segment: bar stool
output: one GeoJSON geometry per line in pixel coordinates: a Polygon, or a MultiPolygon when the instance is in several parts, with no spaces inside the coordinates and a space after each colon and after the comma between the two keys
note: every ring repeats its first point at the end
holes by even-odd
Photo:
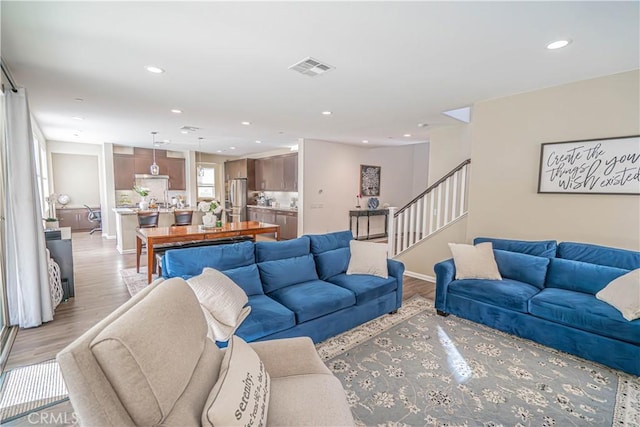
{"type": "Polygon", "coordinates": [[[173,226],[187,226],[192,224],[193,210],[174,210],[174,222],[173,226]]]}
{"type": "MultiPolygon", "coordinates": [[[[145,211],[143,212],[138,212],[137,214],[138,224],[138,228],[157,228],[159,219],[159,211],[145,211]]],[[[139,258],[137,263],[138,267],[140,263],[140,259],[139,258]]],[[[147,266],[147,268],[152,268],[155,266],[147,266]]],[[[140,273],[139,268],[137,268],[137,272],[140,273]]],[[[142,246],[144,247],[147,245],[145,244],[142,246]]]]}

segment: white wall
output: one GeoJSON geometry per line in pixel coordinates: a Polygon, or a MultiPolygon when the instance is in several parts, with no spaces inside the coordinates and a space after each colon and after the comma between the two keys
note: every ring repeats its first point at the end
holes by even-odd
{"type": "Polygon", "coordinates": [[[96,206],[100,204],[100,195],[101,177],[103,169],[102,145],[48,141],[47,146],[52,182],[52,192],[69,194],[71,200],[67,207],[81,207],[85,204],[96,206]]]}
{"type": "MultiPolygon", "coordinates": [[[[428,164],[428,148],[424,144],[395,147],[372,148],[307,139],[302,142],[300,152],[302,177],[301,210],[304,221],[302,234],[314,234],[349,229],[348,211],[354,209],[356,204],[356,195],[359,191],[360,164],[381,166],[381,193],[378,198],[381,205],[385,203],[400,207],[409,201],[417,194],[415,188],[417,182],[426,182],[427,171],[424,166],[414,173],[414,164],[421,162],[415,158],[425,156],[423,164],[428,164]]],[[[375,225],[372,221],[372,233],[377,233],[384,225],[377,217],[375,225]]],[[[360,204],[365,208],[368,199],[364,198],[360,204]]]]}

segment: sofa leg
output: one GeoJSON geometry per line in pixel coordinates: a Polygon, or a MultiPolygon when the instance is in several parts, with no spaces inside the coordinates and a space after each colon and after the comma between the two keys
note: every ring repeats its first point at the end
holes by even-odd
{"type": "Polygon", "coordinates": [[[439,310],[436,310],[437,314],[441,316],[445,317],[449,316],[449,313],[439,310]]]}
{"type": "Polygon", "coordinates": [[[392,311],[388,314],[394,315],[392,314],[397,314],[398,312],[398,310],[396,309],[392,311]]]}

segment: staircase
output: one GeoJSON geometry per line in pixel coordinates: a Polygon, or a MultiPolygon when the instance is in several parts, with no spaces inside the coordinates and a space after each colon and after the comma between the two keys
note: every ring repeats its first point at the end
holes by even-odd
{"type": "Polygon", "coordinates": [[[389,207],[388,226],[388,257],[393,258],[435,233],[453,223],[467,214],[468,174],[471,160],[467,159],[403,207],[396,211],[394,207],[389,207]]]}

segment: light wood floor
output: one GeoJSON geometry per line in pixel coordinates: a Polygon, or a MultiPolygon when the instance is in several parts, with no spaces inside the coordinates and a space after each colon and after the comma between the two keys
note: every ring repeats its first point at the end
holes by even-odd
{"type": "MultiPolygon", "coordinates": [[[[121,278],[120,269],[135,267],[135,254],[120,255],[115,248],[115,240],[107,240],[98,235],[83,232],[72,234],[75,287],[75,297],[57,307],[53,321],[36,328],[19,330],[5,369],[41,362],[52,358],[67,345],[130,298],[128,291],[121,278]]],[[[435,296],[435,285],[429,282],[405,276],[403,298],[408,299],[417,294],[433,300],[435,296]]]]}

